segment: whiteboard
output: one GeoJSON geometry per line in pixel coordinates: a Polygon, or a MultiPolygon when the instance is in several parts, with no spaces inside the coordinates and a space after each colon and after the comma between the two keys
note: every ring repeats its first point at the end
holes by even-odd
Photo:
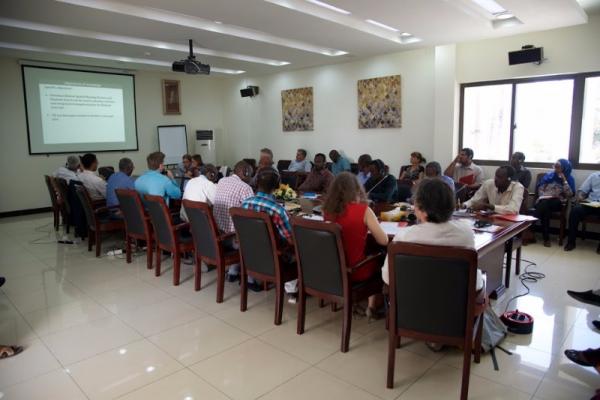
{"type": "Polygon", "coordinates": [[[157,126],[158,132],[159,150],[165,154],[165,158],[164,165],[177,164],[182,160],[182,156],[188,152],[187,145],[186,125],[171,125],[169,126],[157,126]]]}

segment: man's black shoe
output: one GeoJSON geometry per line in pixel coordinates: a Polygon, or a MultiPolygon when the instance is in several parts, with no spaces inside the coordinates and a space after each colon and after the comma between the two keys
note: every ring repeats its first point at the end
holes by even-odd
{"type": "Polygon", "coordinates": [[[594,320],[593,319],[592,324],[597,330],[600,330],[600,321],[598,320],[594,320]]]}
{"type": "Polygon", "coordinates": [[[251,282],[253,283],[247,283],[247,287],[248,289],[253,291],[254,292],[259,292],[263,291],[263,285],[256,282],[251,282]]]}
{"type": "Polygon", "coordinates": [[[227,274],[227,281],[230,282],[234,282],[239,281],[240,278],[239,275],[227,274]]]}
{"type": "Polygon", "coordinates": [[[568,349],[564,351],[565,356],[570,360],[575,363],[582,366],[588,367],[592,367],[594,365],[587,360],[585,356],[585,351],[579,351],[571,349],[568,349]]]}
{"type": "Polygon", "coordinates": [[[600,306],[600,295],[594,294],[592,290],[582,292],[578,292],[569,290],[567,290],[567,294],[573,298],[581,302],[597,306],[600,306]]]}
{"type": "Polygon", "coordinates": [[[0,277],[0,287],[3,286],[6,280],[4,277],[0,277]]]}
{"type": "Polygon", "coordinates": [[[571,243],[567,242],[567,243],[564,247],[564,251],[571,251],[575,249],[576,247],[575,243],[571,243]]]}

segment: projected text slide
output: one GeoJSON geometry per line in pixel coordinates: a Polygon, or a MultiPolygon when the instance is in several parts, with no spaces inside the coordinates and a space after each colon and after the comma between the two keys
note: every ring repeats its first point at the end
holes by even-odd
{"type": "Polygon", "coordinates": [[[125,124],[123,100],[123,90],[118,88],[108,88],[95,85],[66,82],[62,84],[39,83],[39,87],[44,144],[90,143],[109,142],[125,142],[125,124]]]}

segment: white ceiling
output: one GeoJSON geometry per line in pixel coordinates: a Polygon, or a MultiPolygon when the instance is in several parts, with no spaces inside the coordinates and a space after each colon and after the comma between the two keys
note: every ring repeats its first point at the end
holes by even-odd
{"type": "Polygon", "coordinates": [[[468,0],[330,0],[326,2],[351,12],[351,16],[345,16],[301,0],[98,0],[2,0],[0,11],[0,53],[21,58],[136,69],[169,69],[165,66],[141,63],[159,61],[165,64],[184,57],[188,39],[194,39],[195,46],[205,49],[196,57],[213,67],[243,71],[249,75],[266,74],[286,70],[343,62],[353,59],[423,47],[524,33],[586,23],[587,13],[600,9],[600,0],[495,0],[516,16],[523,24],[510,27],[494,28],[492,16],[468,0]],[[365,19],[372,19],[411,34],[420,39],[417,43],[403,44],[387,39],[393,32],[364,23],[365,19]],[[344,55],[332,56],[320,54],[319,50],[348,52],[344,55]],[[301,12],[272,3],[287,4],[312,13],[301,12]],[[278,60],[291,63],[283,66],[268,65],[278,60]],[[117,12],[96,8],[108,6],[121,10],[117,12]],[[118,58],[133,58],[135,62],[122,62],[118,58]],[[89,6],[74,5],[70,2],[84,3],[89,6]],[[123,6],[133,6],[124,11],[123,6]]]}

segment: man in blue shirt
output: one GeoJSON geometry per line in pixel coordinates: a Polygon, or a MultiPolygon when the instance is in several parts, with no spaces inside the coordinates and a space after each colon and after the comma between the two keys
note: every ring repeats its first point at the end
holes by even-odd
{"type": "Polygon", "coordinates": [[[130,177],[134,169],[134,165],[131,159],[127,158],[122,158],[119,162],[119,172],[112,174],[107,181],[107,192],[106,203],[108,207],[115,207],[119,205],[119,202],[115,190],[118,189],[135,189],[134,180],[130,177]]]}
{"type": "Polygon", "coordinates": [[[340,155],[337,150],[331,150],[329,154],[330,159],[333,161],[331,168],[332,173],[336,176],[340,173],[346,171],[351,171],[351,167],[349,161],[340,155]]]}
{"type": "MultiPolygon", "coordinates": [[[[600,171],[591,173],[577,192],[576,197],[577,204],[572,206],[569,217],[569,225],[568,240],[564,248],[565,251],[570,251],[576,248],[576,237],[579,224],[586,216],[591,215],[600,216],[600,208],[591,206],[591,204],[587,205],[585,203],[594,202],[600,202],[600,171]]],[[[596,250],[600,255],[600,244],[596,250]]]]}
{"type": "Polygon", "coordinates": [[[176,199],[180,199],[182,194],[180,189],[175,181],[171,172],[166,169],[166,175],[161,172],[165,171],[164,164],[165,153],[160,152],[154,152],[147,156],[147,162],[149,170],[135,180],[135,188],[140,194],[142,198],[145,194],[161,196],[165,197],[165,201],[168,205],[170,198],[176,199]]]}

